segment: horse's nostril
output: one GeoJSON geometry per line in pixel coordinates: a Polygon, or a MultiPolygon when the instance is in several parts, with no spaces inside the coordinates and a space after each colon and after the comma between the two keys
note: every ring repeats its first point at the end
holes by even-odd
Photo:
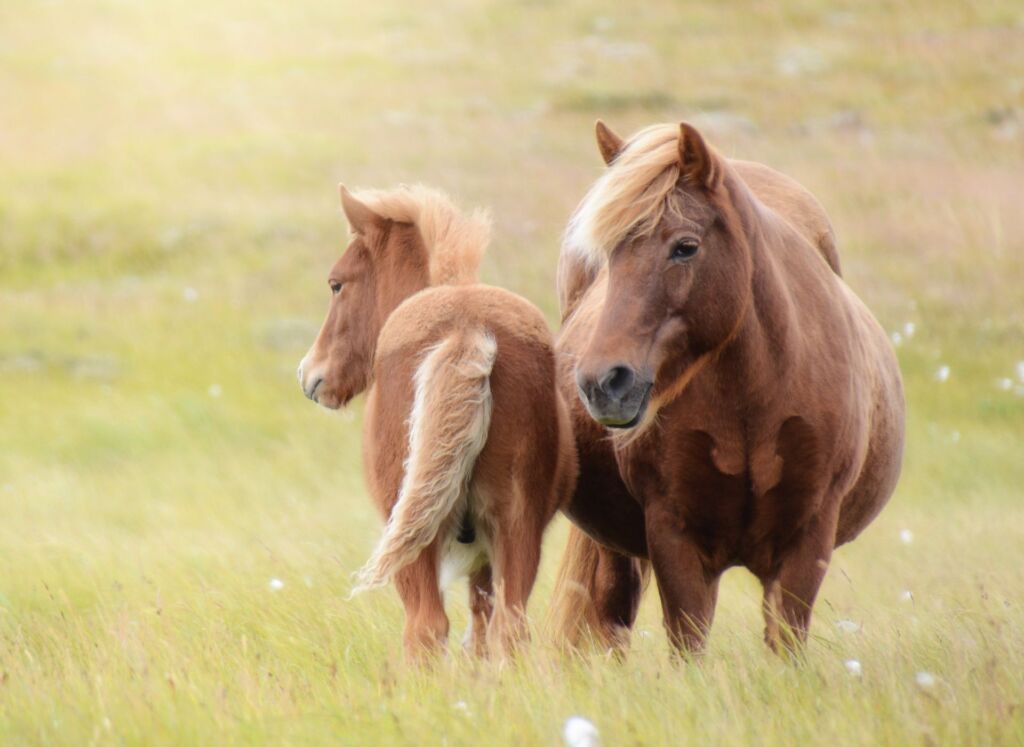
{"type": "Polygon", "coordinates": [[[308,399],[316,401],[316,394],[317,390],[323,381],[323,377],[317,377],[311,384],[311,386],[303,390],[308,399]]]}
{"type": "Polygon", "coordinates": [[[601,378],[599,386],[608,396],[615,399],[619,399],[627,393],[632,387],[636,379],[635,375],[632,369],[626,366],[615,366],[605,373],[605,375],[601,378]]]}

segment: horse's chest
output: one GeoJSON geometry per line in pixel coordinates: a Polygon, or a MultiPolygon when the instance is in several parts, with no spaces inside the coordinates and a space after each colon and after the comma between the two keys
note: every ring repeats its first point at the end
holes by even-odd
{"type": "Polygon", "coordinates": [[[802,418],[791,418],[782,423],[775,437],[760,445],[750,445],[740,435],[725,431],[712,435],[703,430],[687,429],[661,438],[652,450],[635,449],[622,454],[621,468],[633,493],[645,504],[658,500],[677,524],[673,529],[684,532],[701,550],[711,566],[746,565],[756,573],[765,572],[819,508],[825,479],[814,432],[802,418]]]}

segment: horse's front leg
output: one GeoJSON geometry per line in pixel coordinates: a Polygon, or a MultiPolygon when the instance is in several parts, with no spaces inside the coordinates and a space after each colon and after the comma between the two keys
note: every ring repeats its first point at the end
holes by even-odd
{"type": "Polygon", "coordinates": [[[813,517],[797,541],[780,560],[774,573],[761,579],[764,588],[763,609],[765,620],[765,641],[773,651],[780,654],[798,650],[805,642],[808,634],[813,604],[827,571],[835,541],[836,524],[835,517],[827,514],[813,517]]]}
{"type": "Polygon", "coordinates": [[[697,546],[688,535],[676,512],[662,500],[648,502],[645,508],[647,543],[662,604],[665,626],[671,643],[683,654],[696,653],[703,649],[714,616],[720,573],[709,571],[697,546]]]}

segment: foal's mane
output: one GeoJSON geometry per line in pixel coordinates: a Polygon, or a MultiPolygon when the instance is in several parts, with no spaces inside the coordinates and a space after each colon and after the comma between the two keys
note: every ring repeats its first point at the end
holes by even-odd
{"type": "Polygon", "coordinates": [[[602,266],[611,252],[628,234],[647,236],[661,220],[667,211],[680,211],[681,205],[670,197],[680,177],[680,128],[678,124],[655,124],[643,129],[631,138],[584,197],[570,220],[563,242],[563,250],[579,257],[592,267],[602,266]]]}
{"type": "Polygon", "coordinates": [[[429,257],[430,285],[467,284],[477,282],[480,262],[490,238],[491,222],[486,211],[478,209],[467,215],[462,214],[447,195],[439,190],[419,184],[387,190],[362,190],[353,195],[379,215],[389,220],[415,225],[418,230],[429,257]]]}

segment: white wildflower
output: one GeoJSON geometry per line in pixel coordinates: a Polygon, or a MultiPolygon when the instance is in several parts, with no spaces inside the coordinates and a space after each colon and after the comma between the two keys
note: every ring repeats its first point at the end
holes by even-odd
{"type": "Polygon", "coordinates": [[[1009,391],[1013,386],[1013,381],[1009,378],[1004,377],[998,380],[997,384],[1000,389],[1004,391],[1009,391]]]}
{"type": "Polygon", "coordinates": [[[916,684],[922,688],[929,689],[933,687],[936,683],[936,678],[932,673],[925,671],[918,671],[915,677],[916,684]]]}
{"type": "Polygon", "coordinates": [[[284,588],[284,582],[280,579],[275,577],[270,579],[269,586],[270,590],[274,591],[278,591],[284,588]]]}
{"type": "Polygon", "coordinates": [[[913,542],[914,538],[913,532],[909,529],[902,529],[899,533],[899,537],[901,542],[905,544],[910,544],[913,542]]]}
{"type": "Polygon", "coordinates": [[[903,329],[904,336],[909,339],[914,335],[916,330],[916,326],[914,322],[905,322],[903,329]]]}
{"type": "Polygon", "coordinates": [[[891,333],[891,338],[893,345],[897,347],[901,345],[903,341],[903,336],[899,331],[895,331],[891,333]]]}
{"type": "Polygon", "coordinates": [[[595,725],[589,720],[580,716],[573,716],[566,721],[563,730],[563,736],[567,745],[571,747],[599,747],[600,743],[599,734],[595,725]]]}
{"type": "Polygon", "coordinates": [[[855,677],[860,677],[862,674],[862,667],[860,662],[855,659],[849,659],[844,662],[845,667],[850,674],[855,677]]]}
{"type": "Polygon", "coordinates": [[[950,375],[950,367],[947,365],[941,365],[936,371],[934,377],[936,381],[940,382],[944,382],[948,380],[950,375]]]}
{"type": "Polygon", "coordinates": [[[835,624],[837,629],[844,633],[855,633],[861,629],[861,625],[854,621],[847,619],[837,620],[835,624]]]}
{"type": "Polygon", "coordinates": [[[900,600],[906,602],[913,602],[913,593],[909,590],[903,590],[900,594],[900,600]]]}

